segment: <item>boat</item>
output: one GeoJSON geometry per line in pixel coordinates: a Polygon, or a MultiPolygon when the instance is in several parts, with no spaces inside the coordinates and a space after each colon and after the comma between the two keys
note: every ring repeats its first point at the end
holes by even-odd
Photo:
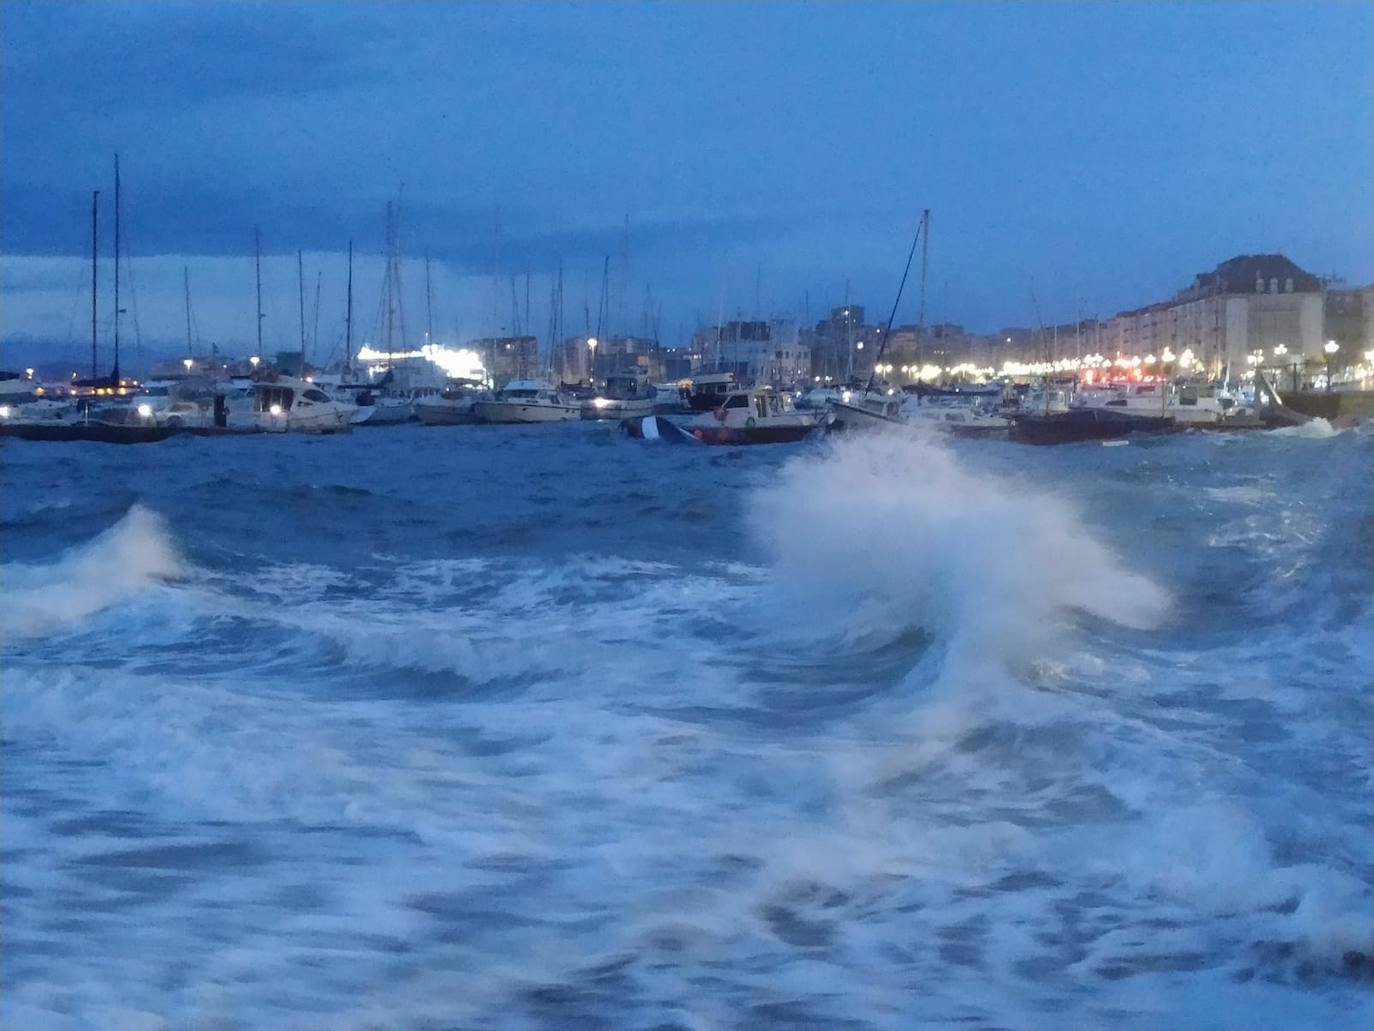
{"type": "Polygon", "coordinates": [[[719,407],[731,391],[735,390],[737,385],[733,372],[701,373],[693,377],[687,401],[688,407],[692,412],[709,412],[719,407]]]}
{"type": "Polygon", "coordinates": [[[474,411],[480,421],[491,423],[538,423],[581,420],[581,405],[564,396],[545,380],[516,379],[511,381],[492,398],[479,400],[474,403],[474,411]]]}
{"type": "Polygon", "coordinates": [[[582,418],[592,420],[621,420],[653,414],[659,401],[657,390],[645,382],[638,369],[630,369],[620,374],[607,377],[603,389],[584,402],[581,409],[582,418]]]}
{"type": "Polygon", "coordinates": [[[657,439],[675,443],[691,442],[712,445],[741,445],[795,442],[809,436],[820,424],[824,413],[796,410],[790,394],[763,389],[736,390],[727,394],[718,408],[689,418],[676,420],[667,416],[655,415],[625,421],[622,426],[629,436],[644,439],[657,439]]]}
{"type": "Polygon", "coordinates": [[[183,432],[181,428],[171,426],[119,424],[95,420],[67,422],[63,421],[31,422],[0,420],[0,436],[37,441],[62,442],[85,441],[109,443],[148,443],[160,441],[183,432]]]}
{"type": "Polygon", "coordinates": [[[352,428],[353,408],[346,403],[332,398],[316,385],[296,377],[276,376],[253,382],[245,396],[217,405],[217,424],[222,420],[225,428],[238,431],[334,433],[347,432],[352,428]]]}
{"type": "Polygon", "coordinates": [[[1136,414],[1116,408],[1096,407],[1081,407],[1059,412],[1020,412],[1012,415],[1009,435],[1012,440],[1027,444],[1046,445],[1121,438],[1131,434],[1158,434],[1172,432],[1176,427],[1176,420],[1171,416],[1136,414]]]}
{"type": "Polygon", "coordinates": [[[364,387],[356,392],[353,409],[350,413],[350,420],[353,426],[369,426],[396,425],[410,421],[414,413],[413,403],[409,398],[376,393],[370,388],[364,387]]]}
{"type": "Polygon", "coordinates": [[[450,379],[445,389],[438,395],[418,398],[414,403],[414,412],[420,422],[429,425],[444,425],[471,424],[479,421],[475,408],[476,402],[487,395],[481,384],[475,380],[465,379],[450,379]]]}
{"type": "Polygon", "coordinates": [[[835,430],[885,429],[894,427],[907,428],[907,421],[902,412],[904,398],[892,392],[870,391],[861,393],[857,391],[843,391],[839,397],[827,401],[826,407],[830,413],[829,428],[835,430]]]}
{"type": "Polygon", "coordinates": [[[903,416],[910,425],[924,425],[959,436],[991,437],[1006,434],[1010,427],[1010,419],[997,409],[987,407],[984,403],[1001,394],[996,393],[948,392],[926,395],[924,399],[912,396],[903,404],[903,416]]]}

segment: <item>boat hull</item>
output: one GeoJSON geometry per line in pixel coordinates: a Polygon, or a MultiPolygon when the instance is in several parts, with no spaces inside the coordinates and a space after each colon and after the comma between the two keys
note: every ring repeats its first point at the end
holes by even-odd
{"type": "Polygon", "coordinates": [[[98,422],[66,423],[51,422],[47,423],[0,423],[0,436],[37,441],[88,441],[119,444],[154,443],[186,431],[182,428],[165,426],[120,424],[98,422]]]}
{"type": "Polygon", "coordinates": [[[545,423],[578,420],[582,417],[580,407],[560,405],[548,405],[526,404],[496,401],[475,402],[474,411],[481,422],[499,424],[545,423]]]}
{"type": "Polygon", "coordinates": [[[663,416],[653,415],[637,419],[626,420],[622,426],[627,435],[637,439],[658,440],[673,444],[688,443],[722,446],[733,446],[798,442],[806,438],[815,430],[817,423],[793,421],[781,424],[746,427],[731,427],[697,421],[681,424],[663,416]]]}
{"type": "Polygon", "coordinates": [[[581,417],[586,420],[623,420],[633,418],[640,418],[653,414],[656,406],[656,398],[618,399],[597,398],[584,404],[581,410],[581,417]]]}
{"type": "Polygon", "coordinates": [[[417,402],[414,407],[415,415],[421,423],[428,425],[463,425],[477,423],[479,419],[474,409],[474,404],[470,402],[459,404],[431,403],[429,404],[417,402]]]}
{"type": "Polygon", "coordinates": [[[408,402],[393,404],[379,402],[369,405],[359,406],[351,418],[353,426],[369,426],[396,425],[410,421],[412,414],[412,404],[408,402]]]}
{"type": "Polygon", "coordinates": [[[1063,412],[1043,414],[1022,414],[1014,417],[1009,433],[1012,440],[1028,444],[1049,445],[1119,438],[1136,433],[1153,434],[1173,432],[1176,428],[1175,420],[1168,416],[1145,416],[1097,408],[1084,408],[1063,412]]]}

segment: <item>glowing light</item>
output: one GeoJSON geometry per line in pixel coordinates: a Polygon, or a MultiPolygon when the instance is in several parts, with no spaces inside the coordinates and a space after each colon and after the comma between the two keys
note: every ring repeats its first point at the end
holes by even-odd
{"type": "Polygon", "coordinates": [[[856,350],[862,350],[864,347],[864,341],[859,341],[856,345],[856,350]]]}
{"type": "Polygon", "coordinates": [[[142,403],[137,406],[137,414],[142,418],[146,419],[152,417],[152,406],[146,403],[142,403]]]}
{"type": "Polygon", "coordinates": [[[189,372],[194,364],[193,359],[189,358],[186,358],[182,360],[183,367],[189,372]]]}
{"type": "Polygon", "coordinates": [[[1324,350],[1328,355],[1335,354],[1339,349],[1339,345],[1333,340],[1328,340],[1325,345],[1324,350]]]}
{"type": "Polygon", "coordinates": [[[28,379],[33,380],[35,370],[32,368],[26,368],[25,372],[28,379]]]}
{"type": "Polygon", "coordinates": [[[603,409],[612,403],[609,399],[602,397],[595,397],[592,402],[595,407],[599,409],[603,409]]]}
{"type": "Polygon", "coordinates": [[[251,365],[255,368],[260,364],[260,358],[257,355],[251,356],[249,360],[251,365]]]}
{"type": "Polygon", "coordinates": [[[599,341],[594,337],[589,337],[587,341],[587,345],[589,349],[595,349],[598,345],[599,341]]]}
{"type": "Polygon", "coordinates": [[[0,418],[8,418],[10,415],[10,407],[7,405],[0,405],[0,418]]]}
{"type": "Polygon", "coordinates": [[[280,416],[282,413],[282,408],[280,404],[274,403],[269,406],[269,413],[273,416],[280,416]]]}
{"type": "MultiPolygon", "coordinates": [[[[358,353],[357,360],[363,363],[424,358],[440,368],[448,377],[486,380],[486,372],[478,353],[469,349],[452,349],[439,344],[428,344],[414,352],[382,352],[365,345],[358,353]]],[[[385,365],[372,369],[374,373],[384,371],[385,365]]]]}
{"type": "Polygon", "coordinates": [[[1279,344],[1274,349],[1274,355],[1277,357],[1281,357],[1287,354],[1288,348],[1283,344],[1279,344]]]}

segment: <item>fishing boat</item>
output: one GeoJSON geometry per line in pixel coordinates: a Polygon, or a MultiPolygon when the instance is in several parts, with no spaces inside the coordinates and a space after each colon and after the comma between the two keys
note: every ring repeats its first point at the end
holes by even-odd
{"type": "Polygon", "coordinates": [[[444,390],[438,395],[418,398],[414,403],[415,414],[421,423],[429,425],[445,425],[470,424],[480,420],[475,410],[476,401],[486,398],[487,394],[479,381],[467,379],[450,379],[444,390]]]}
{"type": "Polygon", "coordinates": [[[1171,432],[1176,428],[1176,420],[1171,416],[1136,414],[1116,408],[1081,407],[1059,412],[1023,412],[1012,415],[1009,435],[1012,440],[1028,444],[1047,445],[1122,438],[1132,434],[1159,434],[1171,432]]]}
{"type": "Polygon", "coordinates": [[[474,403],[474,411],[480,421],[491,423],[539,423],[581,420],[581,405],[564,396],[549,383],[541,380],[517,379],[511,381],[492,398],[479,400],[474,403]]]}
{"type": "Polygon", "coordinates": [[[676,420],[666,416],[650,416],[625,421],[622,426],[631,437],[675,443],[691,442],[712,445],[741,445],[795,442],[809,436],[822,421],[824,412],[796,410],[790,394],[758,389],[754,390],[736,390],[726,395],[720,407],[684,420],[676,420]]]}
{"type": "Polygon", "coordinates": [[[700,373],[693,377],[687,403],[690,410],[696,412],[709,412],[719,407],[730,392],[737,388],[734,372],[700,373]]]}

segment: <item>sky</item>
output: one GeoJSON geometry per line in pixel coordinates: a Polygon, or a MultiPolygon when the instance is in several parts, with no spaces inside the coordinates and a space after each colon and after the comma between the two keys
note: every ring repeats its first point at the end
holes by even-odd
{"type": "MultiPolygon", "coordinates": [[[[347,242],[354,240],[357,333],[376,339],[387,201],[398,202],[408,340],[424,332],[427,313],[441,341],[515,330],[530,279],[528,329],[545,334],[552,277],[562,262],[567,331],[595,323],[605,258],[611,266],[608,331],[642,332],[652,311],[667,344],[722,316],[816,318],[847,300],[885,318],[923,207],[931,209],[926,317],[982,331],[1112,313],[1162,299],[1235,253],[1283,252],[1311,272],[1374,281],[1374,5],[1367,2],[927,3],[223,3],[2,3],[0,9],[0,364],[41,347],[89,347],[90,191],[101,189],[102,283],[111,283],[113,154],[120,153],[126,262],[123,333],[153,347],[185,347],[184,268],[192,284],[193,340],[247,353],[254,331],[254,226],[262,235],[266,351],[294,346],[300,333],[296,250],[303,251],[308,336],[324,354],[342,339],[347,242]],[[427,312],[422,254],[431,253],[432,303],[427,312]]],[[[915,321],[919,289],[906,294],[897,322],[915,321]]],[[[101,293],[101,338],[109,334],[113,299],[101,293]]]]}

